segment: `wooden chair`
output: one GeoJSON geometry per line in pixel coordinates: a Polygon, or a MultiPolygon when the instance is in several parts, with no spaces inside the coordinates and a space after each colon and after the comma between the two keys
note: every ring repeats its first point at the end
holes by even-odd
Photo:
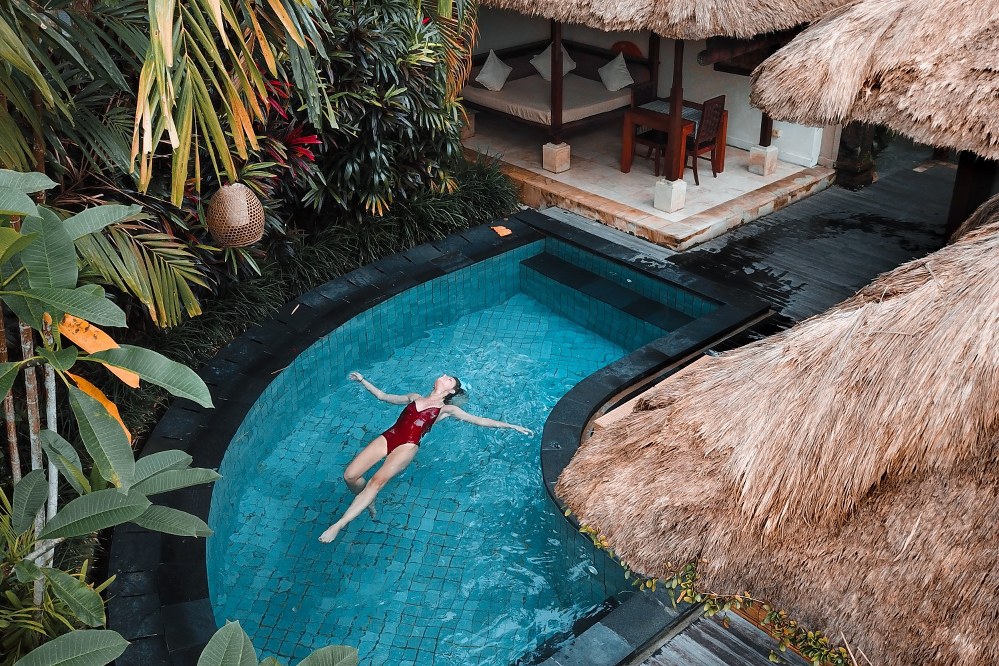
{"type": "Polygon", "coordinates": [[[654,175],[658,178],[660,169],[660,159],[664,159],[668,137],[668,133],[658,130],[640,127],[636,127],[635,137],[634,142],[635,146],[642,145],[647,147],[646,158],[654,157],[654,175]]]}
{"type": "Polygon", "coordinates": [[[686,152],[690,157],[696,185],[699,185],[697,162],[701,156],[710,153],[709,157],[702,158],[711,160],[713,177],[718,177],[714,165],[722,118],[724,112],[725,96],[721,95],[703,102],[702,115],[695,134],[687,137],[686,152]]]}

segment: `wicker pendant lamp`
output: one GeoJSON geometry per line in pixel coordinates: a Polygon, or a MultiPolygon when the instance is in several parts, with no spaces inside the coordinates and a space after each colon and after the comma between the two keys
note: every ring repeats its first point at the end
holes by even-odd
{"type": "Polygon", "coordinates": [[[241,247],[253,244],[262,239],[264,227],[264,209],[258,197],[246,186],[240,183],[233,183],[223,186],[213,195],[206,214],[206,220],[209,231],[217,243],[223,247],[241,247]]]}

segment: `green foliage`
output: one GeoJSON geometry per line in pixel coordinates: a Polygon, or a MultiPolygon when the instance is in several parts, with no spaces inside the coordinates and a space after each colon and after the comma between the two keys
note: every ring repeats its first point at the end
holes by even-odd
{"type": "Polygon", "coordinates": [[[103,666],[111,662],[124,652],[128,644],[117,632],[105,630],[79,630],[59,637],[40,647],[16,662],[16,666],[103,666]]]}
{"type": "Polygon", "coordinates": [[[97,470],[105,481],[125,491],[132,485],[134,474],[134,458],[129,441],[119,424],[99,401],[74,386],[68,386],[70,404],[78,426],[81,439],[97,470]]]}
{"type": "Polygon", "coordinates": [[[425,23],[411,0],[363,0],[326,6],[328,23],[344,28],[342,41],[335,43],[336,49],[349,57],[330,61],[325,75],[338,91],[334,98],[337,126],[322,133],[325,148],[319,160],[323,180],[313,181],[304,201],[326,214],[337,207],[360,218],[364,213],[382,215],[395,203],[429,189],[440,192],[452,191],[455,185],[450,169],[462,153],[459,136],[460,110],[455,98],[449,94],[448,49],[436,24],[425,23]]]}
{"type": "Polygon", "coordinates": [[[154,505],[150,507],[132,522],[142,527],[163,533],[181,536],[204,537],[210,536],[213,532],[200,518],[182,511],[168,507],[154,505]]]}
{"type": "MultiPolygon", "coordinates": [[[[132,210],[125,207],[77,216],[65,222],[47,208],[37,207],[37,215],[24,219],[19,232],[14,220],[0,214],[0,241],[6,261],[0,267],[0,298],[37,331],[42,342],[34,356],[0,366],[0,397],[9,392],[20,367],[40,365],[65,384],[81,450],[50,429],[37,433],[44,452],[78,495],[44,524],[43,504],[58,500],[42,469],[32,470],[15,485],[11,498],[0,492],[0,630],[0,663],[53,664],[103,664],[119,655],[126,644],[114,632],[76,632],[81,626],[100,627],[106,620],[100,590],[86,584],[86,562],[69,570],[53,567],[52,551],[63,542],[131,521],[151,529],[189,536],[207,536],[211,532],[200,518],[174,509],[153,506],[146,495],[213,481],[220,477],[213,470],[189,469],[190,455],[168,453],[141,467],[140,490],[134,489],[136,466],[128,435],[117,419],[117,410],[98,389],[70,373],[81,360],[129,370],[145,381],[209,407],[212,403],[207,387],[194,372],[154,352],[135,346],[115,347],[112,339],[86,321],[76,322],[61,336],[56,328],[67,312],[91,321],[125,324],[125,314],[95,285],[78,286],[79,277],[74,241],[92,236],[132,210]],[[82,466],[92,467],[89,479],[82,466]],[[84,349],[69,344],[70,337],[84,349]]],[[[32,173],[19,177],[0,171],[0,180],[26,189],[46,184],[32,173]]],[[[27,393],[26,399],[37,401],[39,395],[27,393]]]]}
{"type": "Polygon", "coordinates": [[[91,485],[82,470],[82,465],[78,454],[71,444],[59,435],[51,430],[43,429],[40,433],[40,438],[43,449],[48,459],[54,463],[61,474],[79,495],[91,492],[91,485]]]}
{"type": "Polygon", "coordinates": [[[44,473],[40,470],[34,470],[22,478],[14,488],[11,518],[14,532],[23,532],[31,528],[35,520],[35,516],[44,504],[47,497],[47,483],[44,473]]]}
{"type": "MultiPolygon", "coordinates": [[[[198,666],[258,666],[256,654],[250,638],[237,622],[227,622],[224,627],[218,630],[206,646],[197,662],[198,666]]],[[[298,666],[358,666],[359,662],[357,649],[338,645],[324,647],[314,652],[299,663],[298,666]]],[[[262,661],[259,666],[282,666],[281,662],[273,658],[262,661]]]]}
{"type": "Polygon", "coordinates": [[[189,399],[204,407],[211,408],[212,403],[203,381],[196,373],[187,367],[170,360],[155,351],[129,345],[122,345],[117,348],[90,354],[89,359],[109,365],[129,370],[149,382],[166,389],[174,396],[189,399]]]}
{"type": "MultiPolygon", "coordinates": [[[[27,558],[37,544],[29,517],[26,530],[15,530],[12,519],[21,510],[15,510],[5,493],[0,492],[0,665],[8,666],[30,652],[21,663],[46,665],[60,663],[53,655],[62,654],[68,657],[71,644],[63,643],[55,649],[44,650],[35,656],[32,651],[49,638],[57,636],[82,624],[102,624],[104,620],[103,604],[98,593],[107,583],[97,588],[91,587],[84,582],[87,569],[85,562],[72,573],[49,567],[40,567],[27,558]],[[35,604],[32,597],[35,579],[44,580],[43,593],[40,604],[35,604]]],[[[23,493],[22,487],[29,474],[17,485],[16,494],[23,493]]]]}

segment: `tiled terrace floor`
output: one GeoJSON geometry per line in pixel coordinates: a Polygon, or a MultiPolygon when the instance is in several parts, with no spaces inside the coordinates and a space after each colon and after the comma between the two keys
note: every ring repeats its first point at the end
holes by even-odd
{"type": "Polygon", "coordinates": [[[620,172],[621,142],[621,119],[573,133],[566,139],[571,147],[571,169],[557,174],[546,171],[541,167],[541,146],[549,140],[543,131],[486,112],[476,114],[476,135],[464,141],[466,148],[502,159],[509,176],[520,186],[522,202],[533,207],[559,206],[672,249],[684,249],[705,241],[745,222],[762,216],[827,187],[831,182],[832,170],[819,167],[807,168],[780,161],[775,173],[765,177],[748,172],[749,152],[727,146],[725,171],[713,178],[707,161],[701,160],[699,166],[701,185],[695,185],[692,170],[684,170],[684,179],[687,184],[686,203],[682,209],[669,214],[653,207],[655,182],[653,160],[644,158],[644,149],[640,147],[629,174],[620,172]]]}

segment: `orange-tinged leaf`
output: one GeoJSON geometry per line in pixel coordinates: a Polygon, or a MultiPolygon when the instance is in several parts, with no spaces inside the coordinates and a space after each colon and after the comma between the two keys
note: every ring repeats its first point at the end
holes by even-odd
{"type": "MultiPolygon", "coordinates": [[[[118,348],[118,344],[108,335],[99,328],[82,319],[66,314],[59,326],[60,333],[89,354],[110,349],[118,348]]],[[[118,377],[127,385],[133,388],[139,388],[140,379],[138,375],[130,371],[104,364],[106,368],[118,377]]]]}
{"type": "Polygon", "coordinates": [[[66,374],[74,381],[79,389],[102,404],[111,416],[117,420],[123,429],[127,438],[130,443],[132,442],[132,437],[130,432],[122,420],[118,409],[116,405],[106,397],[101,390],[85,379],[68,372],[66,374]]]}

